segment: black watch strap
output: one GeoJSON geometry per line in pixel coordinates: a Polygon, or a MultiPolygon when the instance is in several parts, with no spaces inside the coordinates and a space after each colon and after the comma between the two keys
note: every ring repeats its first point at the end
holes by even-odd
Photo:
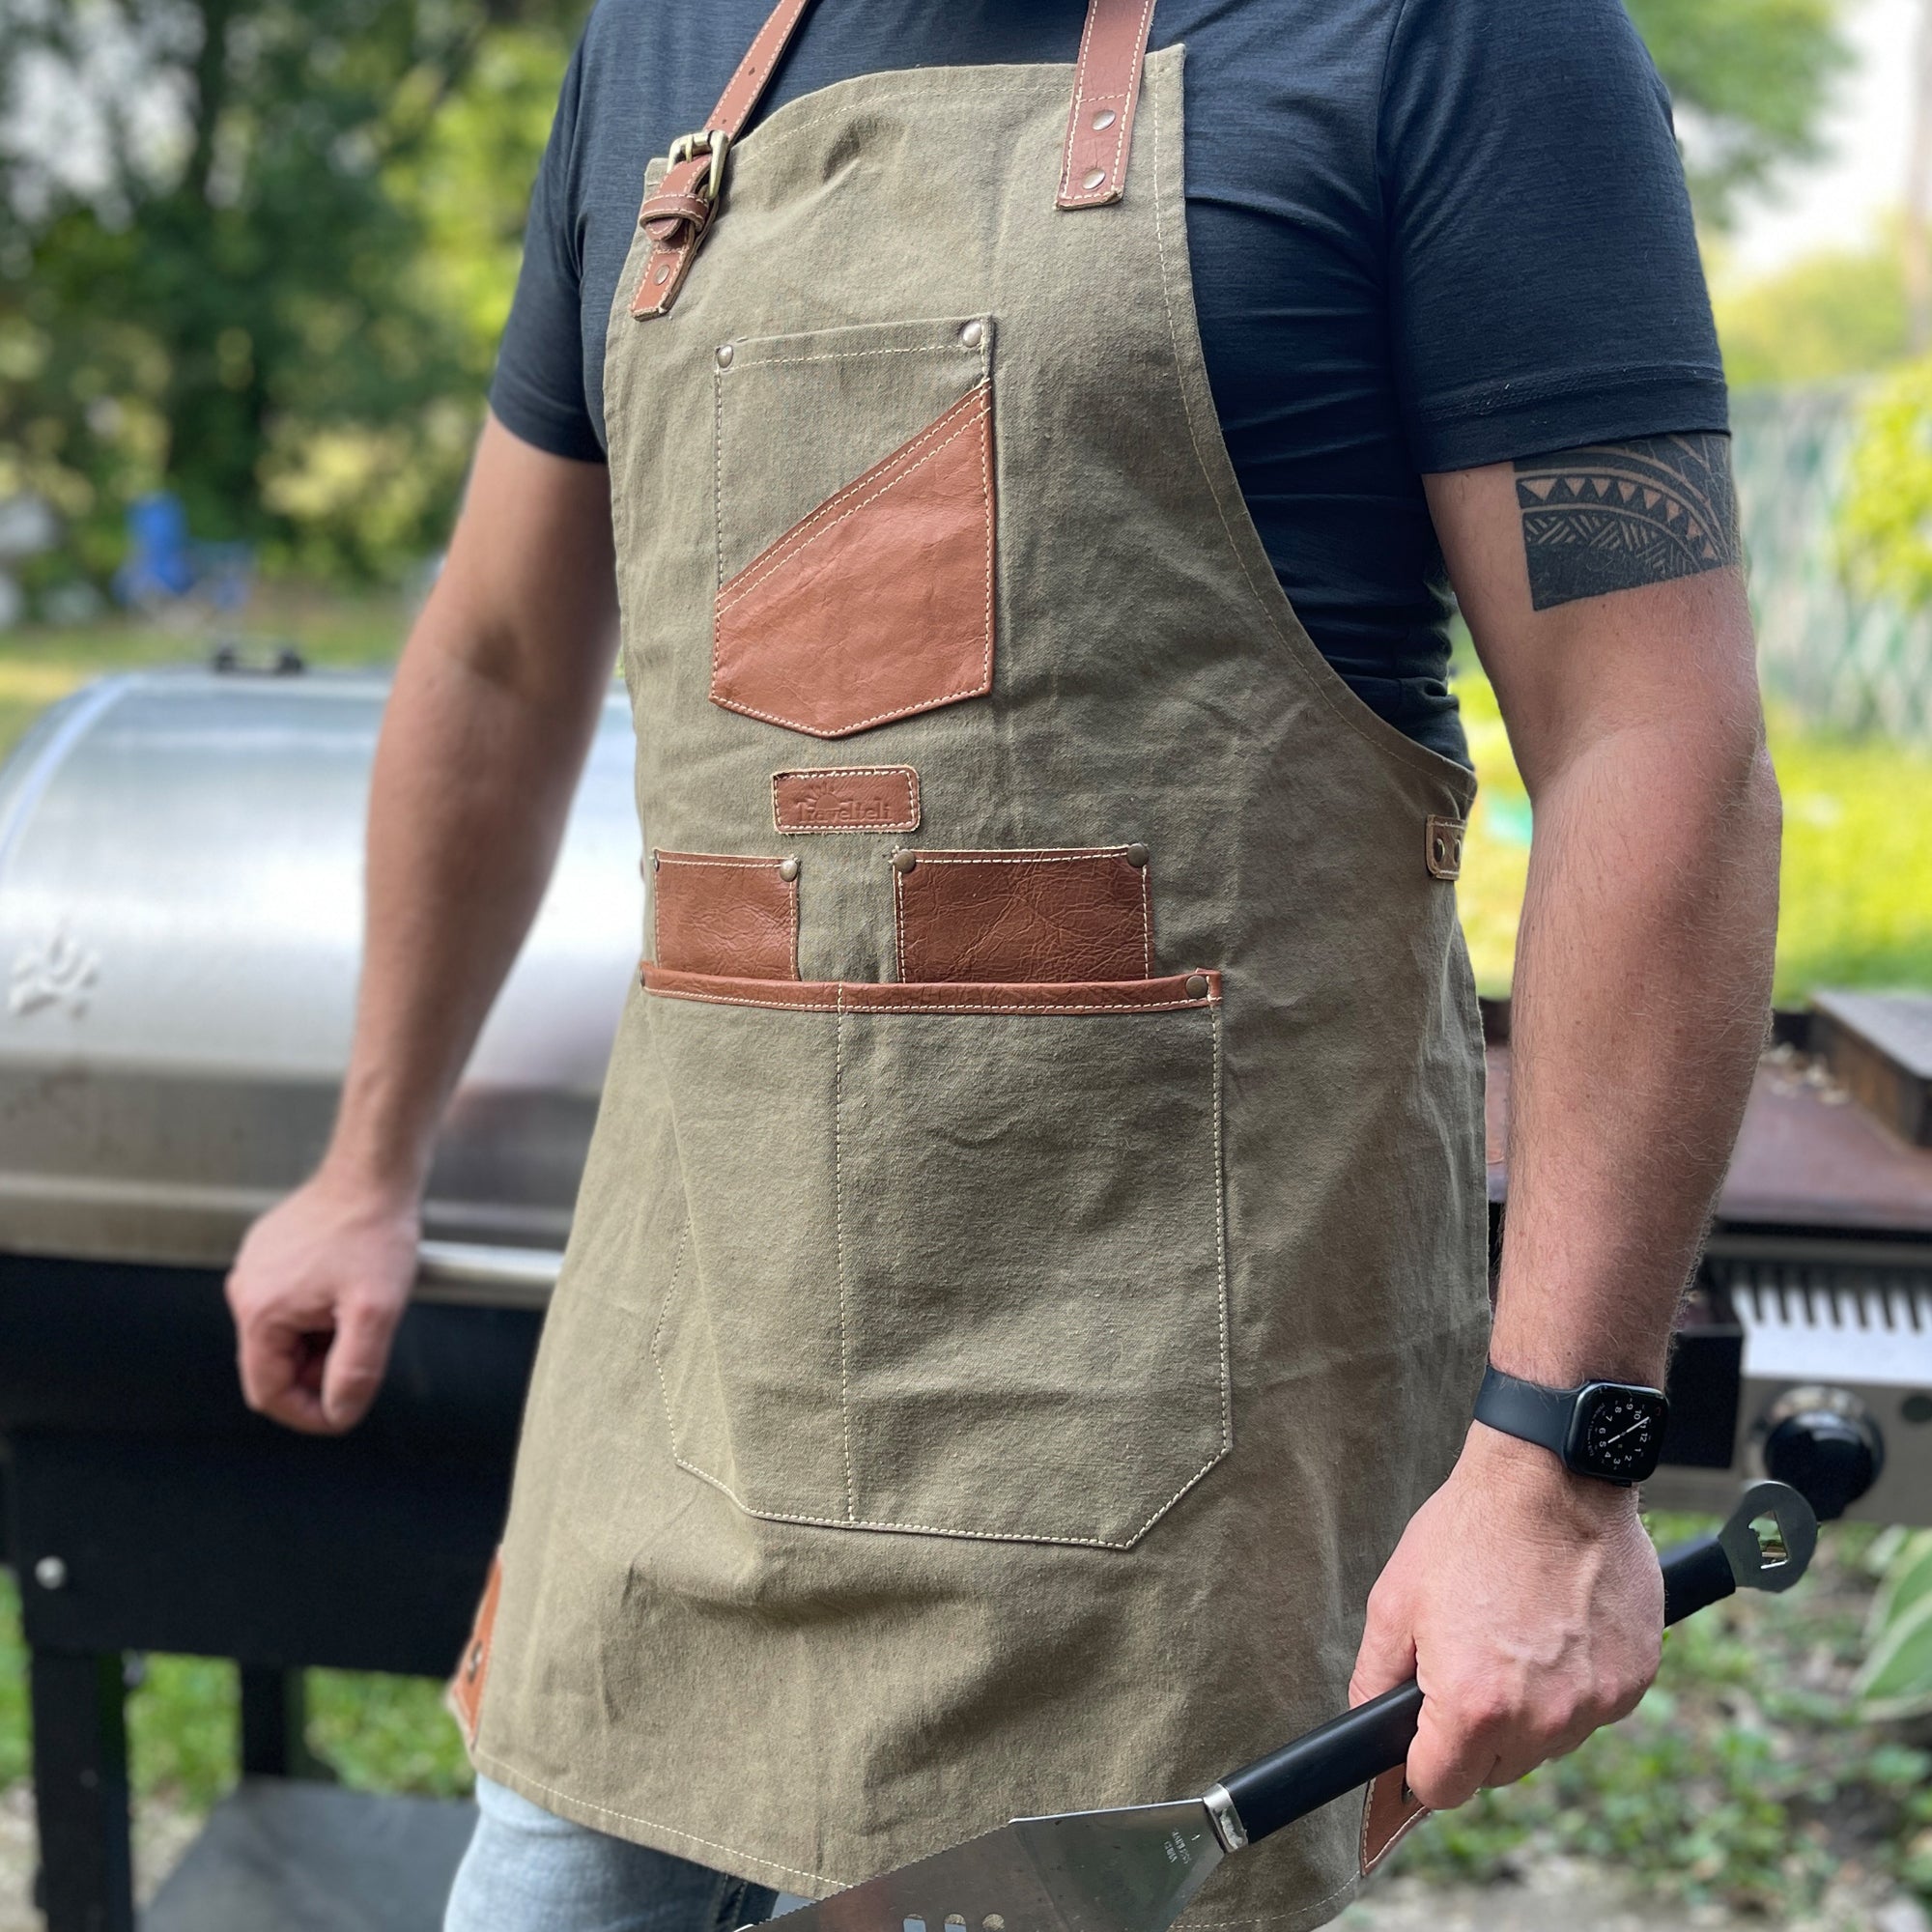
{"type": "Polygon", "coordinates": [[[1505,1373],[1488,1365],[1475,1406],[1475,1418],[1490,1427],[1546,1448],[1567,1463],[1573,1416],[1579,1389],[1553,1389],[1505,1373]]]}

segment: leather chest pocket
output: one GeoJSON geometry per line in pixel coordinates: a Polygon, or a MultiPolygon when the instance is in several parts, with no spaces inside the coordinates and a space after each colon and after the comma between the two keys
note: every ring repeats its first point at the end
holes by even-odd
{"type": "Polygon", "coordinates": [[[757,1517],[835,1527],[1130,1548],[1231,1448],[1220,1116],[1219,986],[1213,976],[1066,986],[737,981],[648,970],[651,1019],[674,1106],[689,1218],[651,1345],[676,1461],[757,1517]]]}
{"type": "Polygon", "coordinates": [[[820,738],[837,738],[987,693],[992,685],[996,594],[992,319],[978,317],[848,327],[721,344],[715,358],[717,584],[710,698],[724,708],[820,738]]]}

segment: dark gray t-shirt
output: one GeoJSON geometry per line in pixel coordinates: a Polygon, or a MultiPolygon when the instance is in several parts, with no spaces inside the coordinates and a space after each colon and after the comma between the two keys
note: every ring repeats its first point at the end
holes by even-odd
{"type": "MultiPolygon", "coordinates": [[[[1419,476],[1600,441],[1727,427],[1722,375],[1665,93],[1619,0],[1158,0],[1152,43],[1184,43],[1188,234],[1209,380],[1237,477],[1285,590],[1318,645],[1371,707],[1452,757],[1466,755],[1446,684],[1448,598],[1419,476]]],[[[600,0],[568,75],[532,203],[525,262],[491,396],[497,416],[523,440],[568,458],[603,460],[602,362],[608,311],[635,225],[645,161],[703,120],[768,13],[770,0],[600,0]]],[[[759,111],[841,79],[885,68],[1073,60],[1086,0],[817,0],[759,111]]]]}

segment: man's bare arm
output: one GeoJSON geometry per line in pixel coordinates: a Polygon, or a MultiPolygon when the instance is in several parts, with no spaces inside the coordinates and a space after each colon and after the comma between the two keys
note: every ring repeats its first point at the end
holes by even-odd
{"type": "MultiPolygon", "coordinates": [[[[1661,1381],[1673,1317],[1736,1132],[1764,1034],[1776,927],[1779,810],[1765,742],[1722,437],[1649,438],[1426,479],[1458,596],[1496,690],[1536,819],[1514,985],[1510,1200],[1492,1358],[1504,1370],[1556,1386],[1595,1378],[1661,1381]]],[[[1425,1803],[1461,1804],[1481,1784],[1508,1781],[1631,1708],[1656,1670],[1662,1589],[1632,1492],[1566,1473],[1548,1453],[1473,1424],[1456,1472],[1414,1520],[1374,1594],[1354,1690],[1366,1697],[1417,1670],[1426,1703],[1408,1778],[1425,1803]]]]}
{"type": "Polygon", "coordinates": [[[421,1193],[441,1110],[542,898],[614,660],[615,610],[607,471],[537,451],[491,420],[486,425],[445,566],[402,653],[375,760],[368,829],[367,926],[354,1042],[335,1130],[317,1176],[250,1230],[228,1283],[250,1406],[298,1429],[328,1433],[353,1427],[374,1399],[415,1268],[421,1193]]]}

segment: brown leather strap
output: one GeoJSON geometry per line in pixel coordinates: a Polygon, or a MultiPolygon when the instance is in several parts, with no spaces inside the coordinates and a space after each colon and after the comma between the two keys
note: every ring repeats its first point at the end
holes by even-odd
{"type": "Polygon", "coordinates": [[[1118,202],[1122,197],[1154,0],[1091,0],[1078,58],[1057,202],[1062,210],[1079,210],[1118,202]]]}
{"type": "MultiPolygon", "coordinates": [[[[653,242],[631,310],[639,319],[665,314],[670,308],[716,212],[716,188],[723,181],[723,163],[714,159],[718,149],[735,140],[749,120],[811,0],[780,0],[726,85],[700,133],[706,145],[672,162],[657,188],[644,200],[639,219],[653,242]]],[[[686,137],[689,146],[699,137],[686,137]]]]}

